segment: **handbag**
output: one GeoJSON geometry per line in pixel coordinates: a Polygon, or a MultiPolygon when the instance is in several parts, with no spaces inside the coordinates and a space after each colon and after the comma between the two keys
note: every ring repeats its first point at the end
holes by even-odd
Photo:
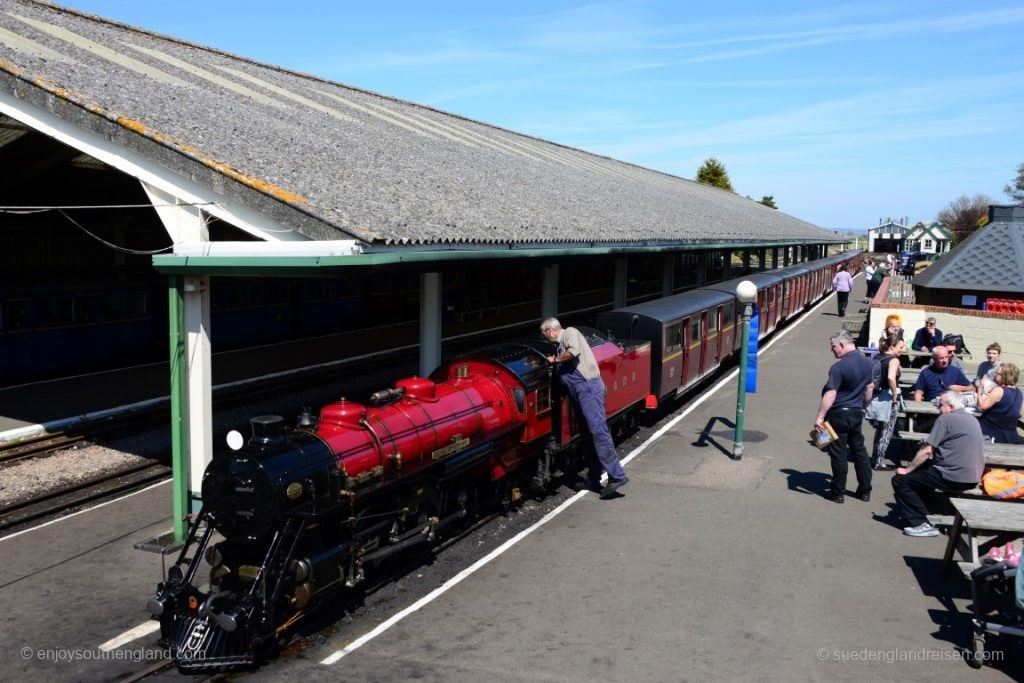
{"type": "Polygon", "coordinates": [[[865,418],[872,422],[887,423],[889,420],[893,404],[891,391],[887,388],[874,396],[868,405],[865,411],[865,418]]]}

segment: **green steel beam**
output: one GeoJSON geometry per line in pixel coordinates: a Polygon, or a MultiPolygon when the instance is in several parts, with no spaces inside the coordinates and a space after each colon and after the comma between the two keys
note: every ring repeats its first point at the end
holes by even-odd
{"type": "Polygon", "coordinates": [[[169,358],[170,376],[173,497],[172,505],[175,542],[183,541],[187,530],[186,517],[189,513],[189,478],[187,434],[188,396],[186,381],[186,347],[183,315],[184,303],[183,278],[179,275],[171,275],[168,279],[169,340],[170,354],[169,358]]]}
{"type": "MultiPolygon", "coordinates": [[[[751,248],[750,242],[729,242],[724,243],[682,244],[655,246],[598,246],[574,248],[525,248],[465,250],[405,251],[377,252],[339,256],[188,256],[169,254],[160,254],[153,257],[154,268],[161,274],[257,275],[272,272],[283,275],[313,270],[349,267],[367,267],[414,264],[535,258],[558,258],[613,255],[652,254],[671,252],[751,248]]],[[[823,244],[816,240],[812,242],[797,241],[758,243],[759,247],[786,246],[798,246],[806,243],[823,244]]]]}

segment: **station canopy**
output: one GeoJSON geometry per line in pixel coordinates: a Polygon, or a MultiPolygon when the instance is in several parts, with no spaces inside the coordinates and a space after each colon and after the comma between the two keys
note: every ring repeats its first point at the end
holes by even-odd
{"type": "MultiPolygon", "coordinates": [[[[6,0],[0,7],[0,112],[162,189],[173,202],[190,203],[268,243],[299,242],[321,253],[339,253],[477,251],[566,248],[602,250],[615,245],[658,250],[841,242],[838,235],[734,193],[350,86],[252,60],[34,0],[6,0]]],[[[195,254],[195,244],[177,244],[174,255],[195,254]]]]}

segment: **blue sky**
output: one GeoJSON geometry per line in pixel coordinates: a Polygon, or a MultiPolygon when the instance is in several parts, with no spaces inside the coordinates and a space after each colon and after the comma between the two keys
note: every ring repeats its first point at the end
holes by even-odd
{"type": "Polygon", "coordinates": [[[736,192],[756,198],[772,194],[781,210],[826,228],[867,229],[888,216],[928,220],[959,195],[987,194],[995,203],[1009,203],[1003,189],[1024,159],[1024,3],[1007,1],[961,2],[903,0],[880,2],[688,2],[659,0],[627,2],[417,2],[326,0],[58,0],[58,4],[422,104],[691,179],[704,158],[715,156],[726,165],[736,192]]]}

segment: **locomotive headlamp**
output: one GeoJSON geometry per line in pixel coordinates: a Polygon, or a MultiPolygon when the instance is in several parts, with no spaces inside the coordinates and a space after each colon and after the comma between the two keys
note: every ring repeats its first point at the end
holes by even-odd
{"type": "Polygon", "coordinates": [[[160,617],[165,612],[167,605],[167,598],[161,595],[155,595],[147,603],[147,609],[153,617],[160,617]]]}

